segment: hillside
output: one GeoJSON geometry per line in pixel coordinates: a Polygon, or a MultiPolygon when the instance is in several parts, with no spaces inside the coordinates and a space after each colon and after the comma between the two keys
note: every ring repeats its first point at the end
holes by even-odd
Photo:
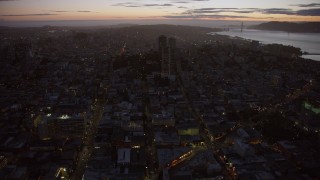
{"type": "Polygon", "coordinates": [[[320,22],[313,22],[301,23],[283,22],[266,22],[268,23],[264,23],[257,25],[249,27],[251,29],[267,30],[278,31],[294,32],[301,33],[320,33],[320,22]]]}

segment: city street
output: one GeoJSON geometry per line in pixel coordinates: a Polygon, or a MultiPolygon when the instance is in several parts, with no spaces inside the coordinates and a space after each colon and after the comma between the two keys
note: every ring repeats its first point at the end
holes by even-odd
{"type": "Polygon", "coordinates": [[[87,164],[90,159],[92,152],[94,148],[93,146],[94,140],[100,120],[101,120],[104,112],[104,100],[97,100],[94,105],[93,108],[93,116],[91,120],[86,124],[85,131],[83,137],[83,146],[77,157],[76,161],[75,162],[75,168],[71,176],[71,179],[74,180],[82,179],[82,177],[85,171],[86,167],[87,164]]]}

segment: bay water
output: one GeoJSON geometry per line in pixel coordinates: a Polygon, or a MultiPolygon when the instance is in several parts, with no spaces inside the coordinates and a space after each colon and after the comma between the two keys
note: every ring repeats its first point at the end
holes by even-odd
{"type": "Polygon", "coordinates": [[[303,52],[307,52],[311,55],[304,55],[301,57],[305,58],[320,61],[320,33],[291,33],[280,31],[255,30],[253,29],[243,29],[242,33],[240,29],[231,29],[228,31],[214,32],[217,34],[223,35],[227,35],[233,37],[240,37],[246,39],[254,40],[258,41],[263,44],[272,44],[274,43],[279,44],[288,45],[300,48],[303,52]]]}

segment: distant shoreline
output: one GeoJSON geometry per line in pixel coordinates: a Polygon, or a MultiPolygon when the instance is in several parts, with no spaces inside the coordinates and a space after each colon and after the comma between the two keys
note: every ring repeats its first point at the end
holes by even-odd
{"type": "Polygon", "coordinates": [[[302,23],[284,22],[278,22],[275,21],[271,22],[263,23],[258,25],[247,27],[250,29],[265,30],[278,31],[282,31],[292,33],[320,33],[320,22],[308,22],[302,23]]]}

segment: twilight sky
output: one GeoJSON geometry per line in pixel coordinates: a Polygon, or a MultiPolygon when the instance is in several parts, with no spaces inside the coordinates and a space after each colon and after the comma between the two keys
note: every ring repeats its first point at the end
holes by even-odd
{"type": "Polygon", "coordinates": [[[145,19],[154,20],[172,19],[177,20],[184,20],[188,19],[197,20],[230,20],[253,21],[320,21],[320,0],[156,0],[101,0],[12,0],[0,0],[0,20],[5,21],[30,21],[69,20],[105,20],[126,19],[141,20],[145,19]]]}

